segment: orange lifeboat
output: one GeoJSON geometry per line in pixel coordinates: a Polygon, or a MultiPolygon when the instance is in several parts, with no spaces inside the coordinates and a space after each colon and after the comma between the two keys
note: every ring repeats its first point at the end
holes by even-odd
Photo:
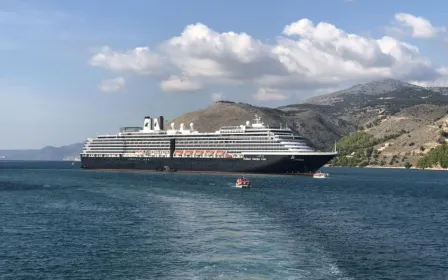
{"type": "Polygon", "coordinates": [[[324,173],[319,171],[313,174],[313,178],[317,178],[321,179],[328,178],[329,176],[329,174],[328,173],[324,173]]]}
{"type": "Polygon", "coordinates": [[[239,188],[250,188],[251,184],[249,179],[248,179],[243,176],[242,178],[237,179],[236,183],[236,187],[239,188]]]}

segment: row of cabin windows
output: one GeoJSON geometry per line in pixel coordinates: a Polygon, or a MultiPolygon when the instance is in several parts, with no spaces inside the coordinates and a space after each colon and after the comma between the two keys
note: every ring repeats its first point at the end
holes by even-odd
{"type": "MultiPolygon", "coordinates": [[[[137,158],[121,159],[123,158],[117,159],[109,158],[105,158],[100,162],[104,163],[115,164],[123,164],[132,163],[136,161],[141,162],[149,162],[153,159],[143,158],[137,158]]],[[[197,161],[187,161],[181,160],[183,161],[177,161],[175,160],[171,162],[174,164],[180,164],[184,165],[187,164],[196,165],[200,164],[207,165],[214,165],[219,164],[216,161],[203,161],[205,160],[197,161]]],[[[234,164],[234,162],[230,161],[229,160],[228,164],[234,164]]],[[[220,165],[224,163],[223,162],[219,162],[220,165]]],[[[163,166],[159,167],[163,169],[163,166]]]]}
{"type": "MultiPolygon", "coordinates": [[[[228,139],[198,139],[180,140],[176,140],[175,143],[211,143],[222,142],[229,143],[252,142],[272,142],[285,141],[300,142],[304,140],[298,139],[277,139],[264,137],[259,139],[259,137],[255,138],[247,137],[248,138],[228,139]]],[[[109,141],[104,141],[94,140],[87,143],[93,144],[116,143],[144,143],[165,144],[169,144],[171,140],[161,141],[157,141],[149,139],[135,139],[133,140],[124,140],[126,141],[119,140],[113,141],[107,140],[109,141]]]]}
{"type": "MultiPolygon", "coordinates": [[[[181,141],[174,143],[177,145],[194,145],[217,144],[231,144],[235,145],[252,144],[280,144],[280,142],[276,140],[242,140],[238,141],[232,140],[224,140],[222,141],[181,141]]],[[[171,142],[164,142],[142,141],[127,141],[125,142],[117,142],[119,143],[108,142],[100,143],[96,142],[88,143],[87,146],[94,146],[115,145],[119,146],[140,145],[163,146],[169,146],[171,142]]],[[[305,141],[287,141],[296,144],[305,144],[305,141]]]]}
{"type": "Polygon", "coordinates": [[[96,138],[105,139],[123,138],[136,137],[140,137],[163,138],[182,138],[189,137],[193,138],[202,137],[211,137],[230,136],[253,135],[270,135],[274,134],[279,135],[292,135],[293,133],[289,131],[274,131],[260,131],[240,132],[220,134],[221,133],[210,133],[204,134],[206,133],[194,134],[153,134],[149,133],[147,134],[137,133],[131,134],[133,133],[119,135],[99,136],[96,138]]]}
{"type": "Polygon", "coordinates": [[[283,138],[291,138],[300,139],[303,137],[291,135],[284,135],[271,134],[269,135],[265,134],[259,135],[261,134],[243,134],[241,135],[217,135],[213,137],[206,136],[196,137],[152,137],[142,136],[130,137],[96,138],[91,140],[102,141],[112,141],[110,140],[123,141],[138,140],[145,139],[153,141],[166,141],[171,139],[175,139],[176,141],[197,140],[203,140],[226,139],[239,139],[248,137],[257,138],[261,138],[272,137],[277,136],[283,138]]]}
{"type": "MultiPolygon", "coordinates": [[[[197,147],[199,148],[204,147],[223,146],[236,147],[240,146],[244,146],[263,145],[261,146],[277,145],[284,146],[282,145],[305,146],[309,146],[304,142],[293,142],[287,143],[275,142],[271,142],[265,141],[267,142],[251,142],[229,143],[216,142],[214,143],[175,143],[175,147],[197,147]]],[[[164,147],[168,148],[172,145],[166,144],[140,143],[115,144],[115,143],[107,143],[103,144],[94,144],[84,145],[84,147],[130,147],[134,146],[139,147],[145,146],[146,147],[164,147]]]]}
{"type": "MultiPolygon", "coordinates": [[[[232,150],[227,152],[232,153],[249,152],[256,151],[272,151],[270,152],[288,151],[288,149],[269,148],[265,149],[259,148],[253,148],[255,149],[250,149],[232,150]]],[[[112,153],[110,154],[117,153],[133,153],[137,151],[138,150],[128,150],[124,151],[120,150],[110,150],[100,149],[98,150],[93,150],[83,151],[86,153],[92,154],[100,152],[103,153],[112,153]]],[[[310,149],[297,149],[295,150],[302,151],[313,151],[310,149]]]]}
{"type": "MultiPolygon", "coordinates": [[[[176,150],[202,150],[225,149],[235,149],[256,148],[254,147],[261,148],[287,148],[283,145],[273,144],[271,145],[240,145],[236,146],[228,145],[201,146],[200,147],[184,146],[176,146],[176,150]]],[[[163,147],[143,146],[139,146],[117,147],[107,147],[103,146],[101,147],[88,147],[88,149],[93,150],[120,150],[143,149],[147,149],[152,150],[169,149],[169,147],[163,147]]],[[[295,146],[292,148],[308,148],[308,146],[295,146]]]]}
{"type": "MultiPolygon", "coordinates": [[[[313,151],[313,149],[306,147],[293,148],[277,147],[243,147],[245,148],[220,149],[229,153],[238,153],[248,151],[287,151],[291,149],[301,151],[313,151]]],[[[133,153],[142,150],[138,148],[126,149],[116,149],[100,148],[98,149],[84,149],[83,152],[90,153],[100,152],[115,153],[133,153]]],[[[171,151],[167,149],[152,149],[150,150],[143,150],[145,152],[165,152],[169,153],[171,151]]],[[[198,149],[190,148],[188,149],[178,149],[174,152],[187,151],[209,151],[205,149],[198,149]]],[[[208,149],[214,151],[219,151],[219,149],[208,149]]]]}

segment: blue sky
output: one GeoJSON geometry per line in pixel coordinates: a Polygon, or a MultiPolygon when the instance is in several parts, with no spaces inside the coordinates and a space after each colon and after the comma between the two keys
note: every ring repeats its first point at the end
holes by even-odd
{"type": "Polygon", "coordinates": [[[0,149],[39,148],[48,145],[58,146],[83,141],[100,133],[115,133],[121,126],[141,124],[145,115],[164,115],[168,120],[183,113],[206,107],[219,98],[266,106],[276,106],[298,102],[310,96],[329,92],[362,82],[387,77],[401,79],[423,85],[448,85],[448,32],[448,1],[432,0],[430,6],[423,1],[384,0],[246,1],[171,1],[116,0],[80,1],[10,1],[0,0],[0,124],[3,134],[0,144],[0,149]],[[135,51],[139,46],[148,48],[135,51]]]}

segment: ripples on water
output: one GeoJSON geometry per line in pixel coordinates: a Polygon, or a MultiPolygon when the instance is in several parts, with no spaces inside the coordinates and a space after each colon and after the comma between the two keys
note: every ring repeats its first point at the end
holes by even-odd
{"type": "Polygon", "coordinates": [[[274,176],[250,175],[254,186],[251,190],[232,188],[236,177],[231,175],[163,174],[150,173],[86,171],[72,168],[60,169],[64,165],[42,166],[52,168],[30,169],[29,164],[10,166],[2,164],[0,170],[0,278],[5,279],[448,279],[448,189],[446,183],[448,173],[425,171],[397,170],[330,169],[331,177],[325,181],[304,177],[274,176]]]}

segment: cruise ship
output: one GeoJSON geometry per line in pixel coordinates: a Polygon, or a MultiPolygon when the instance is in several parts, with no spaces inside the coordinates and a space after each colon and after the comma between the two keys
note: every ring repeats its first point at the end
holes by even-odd
{"type": "Polygon", "coordinates": [[[163,116],[153,118],[145,116],[143,127],[127,127],[121,128],[119,133],[111,135],[100,135],[95,138],[90,138],[85,142],[81,155],[81,168],[90,169],[118,169],[164,171],[197,172],[263,173],[268,174],[294,174],[311,175],[327,163],[339,153],[335,152],[324,152],[316,151],[310,147],[302,136],[296,135],[289,127],[269,127],[262,122],[261,118],[256,115],[253,124],[249,121],[239,126],[225,126],[214,132],[200,132],[195,130],[193,122],[187,128],[182,122],[177,129],[176,124],[171,123],[170,128],[165,130],[163,116]]]}

